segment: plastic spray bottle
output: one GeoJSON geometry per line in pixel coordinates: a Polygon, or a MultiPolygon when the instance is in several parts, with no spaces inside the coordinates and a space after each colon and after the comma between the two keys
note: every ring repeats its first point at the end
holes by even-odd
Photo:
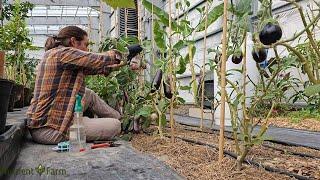
{"type": "Polygon", "coordinates": [[[85,130],[83,122],[83,115],[81,101],[82,97],[79,95],[77,95],[76,98],[75,109],[73,123],[70,127],[69,141],[70,143],[70,151],[73,152],[80,152],[85,150],[86,146],[86,137],[85,130]]]}

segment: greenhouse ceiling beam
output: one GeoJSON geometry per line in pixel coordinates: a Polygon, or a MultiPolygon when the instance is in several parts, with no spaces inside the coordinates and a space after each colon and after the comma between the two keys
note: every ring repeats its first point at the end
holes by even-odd
{"type": "MultiPolygon", "coordinates": [[[[100,7],[100,0],[21,0],[21,2],[27,2],[27,1],[31,3],[36,5],[51,6],[78,6],[89,7],[93,7],[97,8],[100,7]]],[[[14,0],[10,0],[8,1],[10,4],[14,3],[14,0]]]]}
{"type": "MultiPolygon", "coordinates": [[[[33,17],[29,17],[26,21],[28,25],[49,25],[47,26],[54,25],[88,25],[89,23],[90,22],[88,17],[72,17],[74,16],[66,17],[61,17],[63,18],[57,17],[53,17],[39,16],[35,16],[33,17]]],[[[99,18],[97,17],[91,17],[91,27],[98,27],[99,25],[99,18]]]]}
{"type": "MultiPolygon", "coordinates": [[[[58,34],[59,30],[47,30],[49,31],[45,30],[33,30],[29,32],[29,35],[32,36],[39,36],[37,35],[46,36],[50,36],[56,34],[54,35],[58,34]]],[[[96,28],[91,28],[91,32],[97,32],[100,30],[96,28]]],[[[88,33],[88,29],[84,29],[87,31],[88,33]]]]}

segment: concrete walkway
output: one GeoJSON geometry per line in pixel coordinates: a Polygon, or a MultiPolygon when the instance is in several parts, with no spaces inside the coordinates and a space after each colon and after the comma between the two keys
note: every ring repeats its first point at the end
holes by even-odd
{"type": "MultiPolygon", "coordinates": [[[[271,126],[267,130],[266,134],[267,138],[273,140],[280,142],[286,143],[292,145],[299,146],[308,147],[320,150],[320,132],[314,132],[302,130],[293,129],[289,128],[282,128],[271,126]]],[[[186,116],[181,116],[175,115],[174,117],[176,121],[176,122],[185,124],[189,125],[198,126],[200,125],[200,119],[186,116]]],[[[211,120],[204,120],[204,126],[210,128],[211,124],[211,120]]],[[[225,130],[229,132],[233,131],[232,130],[231,127],[226,127],[225,130]]],[[[256,127],[253,132],[256,133],[259,131],[260,127],[256,127]]],[[[219,126],[214,125],[213,129],[219,129],[219,126]]]]}
{"type": "MultiPolygon", "coordinates": [[[[83,152],[75,153],[61,152],[63,153],[54,152],[52,149],[55,145],[43,145],[34,143],[31,139],[30,135],[28,133],[26,142],[25,142],[16,162],[10,169],[11,170],[20,171],[16,174],[10,173],[10,175],[5,178],[10,180],[19,179],[80,179],[126,180],[137,179],[149,179],[156,180],[179,179],[184,179],[163,162],[150,155],[144,154],[133,149],[129,142],[122,141],[116,142],[121,145],[117,147],[100,148],[83,152]]],[[[7,124],[21,123],[25,116],[26,108],[8,114],[7,124]]]]}

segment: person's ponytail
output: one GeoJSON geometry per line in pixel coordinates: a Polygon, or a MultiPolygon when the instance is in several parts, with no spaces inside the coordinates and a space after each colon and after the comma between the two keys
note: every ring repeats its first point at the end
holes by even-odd
{"type": "Polygon", "coordinates": [[[55,37],[53,36],[52,38],[52,36],[48,38],[47,39],[45,43],[45,48],[44,46],[45,50],[46,51],[47,51],[56,47],[59,46],[59,43],[57,42],[55,37]]]}

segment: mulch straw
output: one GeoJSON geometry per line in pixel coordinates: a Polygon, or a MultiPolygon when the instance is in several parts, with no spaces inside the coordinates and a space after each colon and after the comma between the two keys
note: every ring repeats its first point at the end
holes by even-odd
{"type": "MultiPolygon", "coordinates": [[[[243,171],[238,171],[234,170],[235,164],[235,160],[228,157],[224,158],[223,165],[222,163],[221,169],[218,164],[218,154],[217,150],[203,146],[191,144],[177,139],[175,143],[171,143],[170,138],[165,138],[161,139],[157,134],[152,136],[144,134],[134,135],[132,142],[132,145],[137,149],[142,152],[149,153],[153,155],[159,159],[167,163],[170,167],[174,169],[181,175],[189,179],[211,179],[259,179],[263,180],[270,179],[290,179],[290,177],[274,173],[267,172],[267,171],[250,166],[244,165],[243,171]]],[[[182,130],[176,130],[180,137],[180,131],[182,130]]]]}

